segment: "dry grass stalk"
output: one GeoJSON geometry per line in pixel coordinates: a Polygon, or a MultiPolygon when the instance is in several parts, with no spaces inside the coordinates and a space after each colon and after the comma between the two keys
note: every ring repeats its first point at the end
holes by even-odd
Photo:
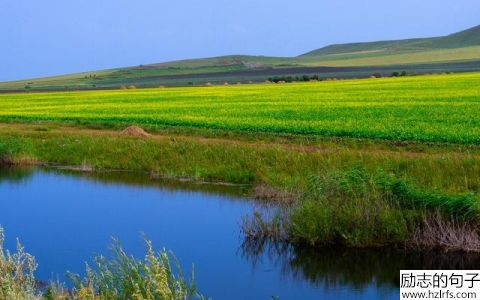
{"type": "Polygon", "coordinates": [[[447,251],[455,251],[480,252],[480,233],[478,227],[475,223],[471,222],[452,220],[447,219],[439,213],[435,213],[435,214],[425,217],[423,221],[415,231],[412,238],[411,243],[413,247],[422,249],[429,248],[440,248],[447,251]]]}
{"type": "Polygon", "coordinates": [[[298,195],[284,190],[279,190],[265,184],[261,184],[254,187],[254,196],[256,200],[275,203],[276,204],[284,204],[290,206],[296,202],[298,198],[298,195]]]}
{"type": "Polygon", "coordinates": [[[289,239],[288,228],[289,224],[288,219],[288,212],[282,210],[273,212],[265,211],[255,211],[252,216],[244,217],[242,221],[241,228],[244,235],[247,240],[259,240],[282,241],[286,241],[289,239]]]}

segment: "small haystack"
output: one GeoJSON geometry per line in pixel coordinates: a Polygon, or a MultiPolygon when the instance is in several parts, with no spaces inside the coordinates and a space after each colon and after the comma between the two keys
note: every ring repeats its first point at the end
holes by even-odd
{"type": "Polygon", "coordinates": [[[121,132],[122,137],[123,136],[127,136],[144,137],[148,137],[151,135],[148,133],[143,129],[137,126],[129,126],[121,132]]]}

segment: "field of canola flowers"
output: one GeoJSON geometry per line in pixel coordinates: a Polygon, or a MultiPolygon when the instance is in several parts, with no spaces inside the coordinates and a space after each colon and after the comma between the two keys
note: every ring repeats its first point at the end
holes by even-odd
{"type": "Polygon", "coordinates": [[[381,139],[472,144],[480,144],[480,73],[434,75],[398,78],[370,79],[282,84],[271,84],[123,90],[4,94],[0,95],[0,121],[41,121],[90,123],[108,127],[118,127],[134,124],[153,130],[165,126],[191,127],[256,132],[381,139]]]}

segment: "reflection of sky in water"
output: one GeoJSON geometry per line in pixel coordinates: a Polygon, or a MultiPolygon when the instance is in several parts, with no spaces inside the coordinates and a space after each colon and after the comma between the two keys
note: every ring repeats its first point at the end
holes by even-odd
{"type": "MultiPolygon", "coordinates": [[[[19,237],[29,252],[35,255],[39,264],[37,276],[43,279],[62,277],[65,271],[83,272],[85,261],[89,261],[96,254],[107,253],[111,236],[118,237],[127,252],[143,258],[145,248],[140,234],[144,232],[157,248],[162,247],[172,250],[184,266],[185,274],[195,262],[196,281],[200,291],[216,299],[269,299],[276,294],[282,299],[364,299],[380,298],[398,299],[398,292],[395,286],[398,270],[409,264],[408,255],[391,252],[388,257],[385,252],[351,251],[339,251],[301,250],[290,248],[281,250],[242,244],[239,227],[240,218],[252,210],[253,202],[234,195],[244,193],[231,187],[226,188],[189,185],[182,185],[180,189],[170,182],[167,187],[153,186],[147,176],[142,183],[141,175],[128,185],[116,182],[114,176],[101,175],[101,180],[53,171],[13,172],[0,171],[0,223],[5,229],[7,237],[7,247],[13,248],[15,237],[19,237]]],[[[413,262],[411,268],[422,267],[413,262]]]]}

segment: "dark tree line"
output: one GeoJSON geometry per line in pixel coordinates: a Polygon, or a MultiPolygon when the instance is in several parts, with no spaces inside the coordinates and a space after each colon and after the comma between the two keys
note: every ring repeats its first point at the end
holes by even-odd
{"type": "Polygon", "coordinates": [[[305,82],[315,80],[320,80],[319,76],[317,75],[305,75],[301,76],[278,76],[270,77],[269,76],[268,81],[276,83],[281,82],[290,82],[303,81],[305,82]]]}

